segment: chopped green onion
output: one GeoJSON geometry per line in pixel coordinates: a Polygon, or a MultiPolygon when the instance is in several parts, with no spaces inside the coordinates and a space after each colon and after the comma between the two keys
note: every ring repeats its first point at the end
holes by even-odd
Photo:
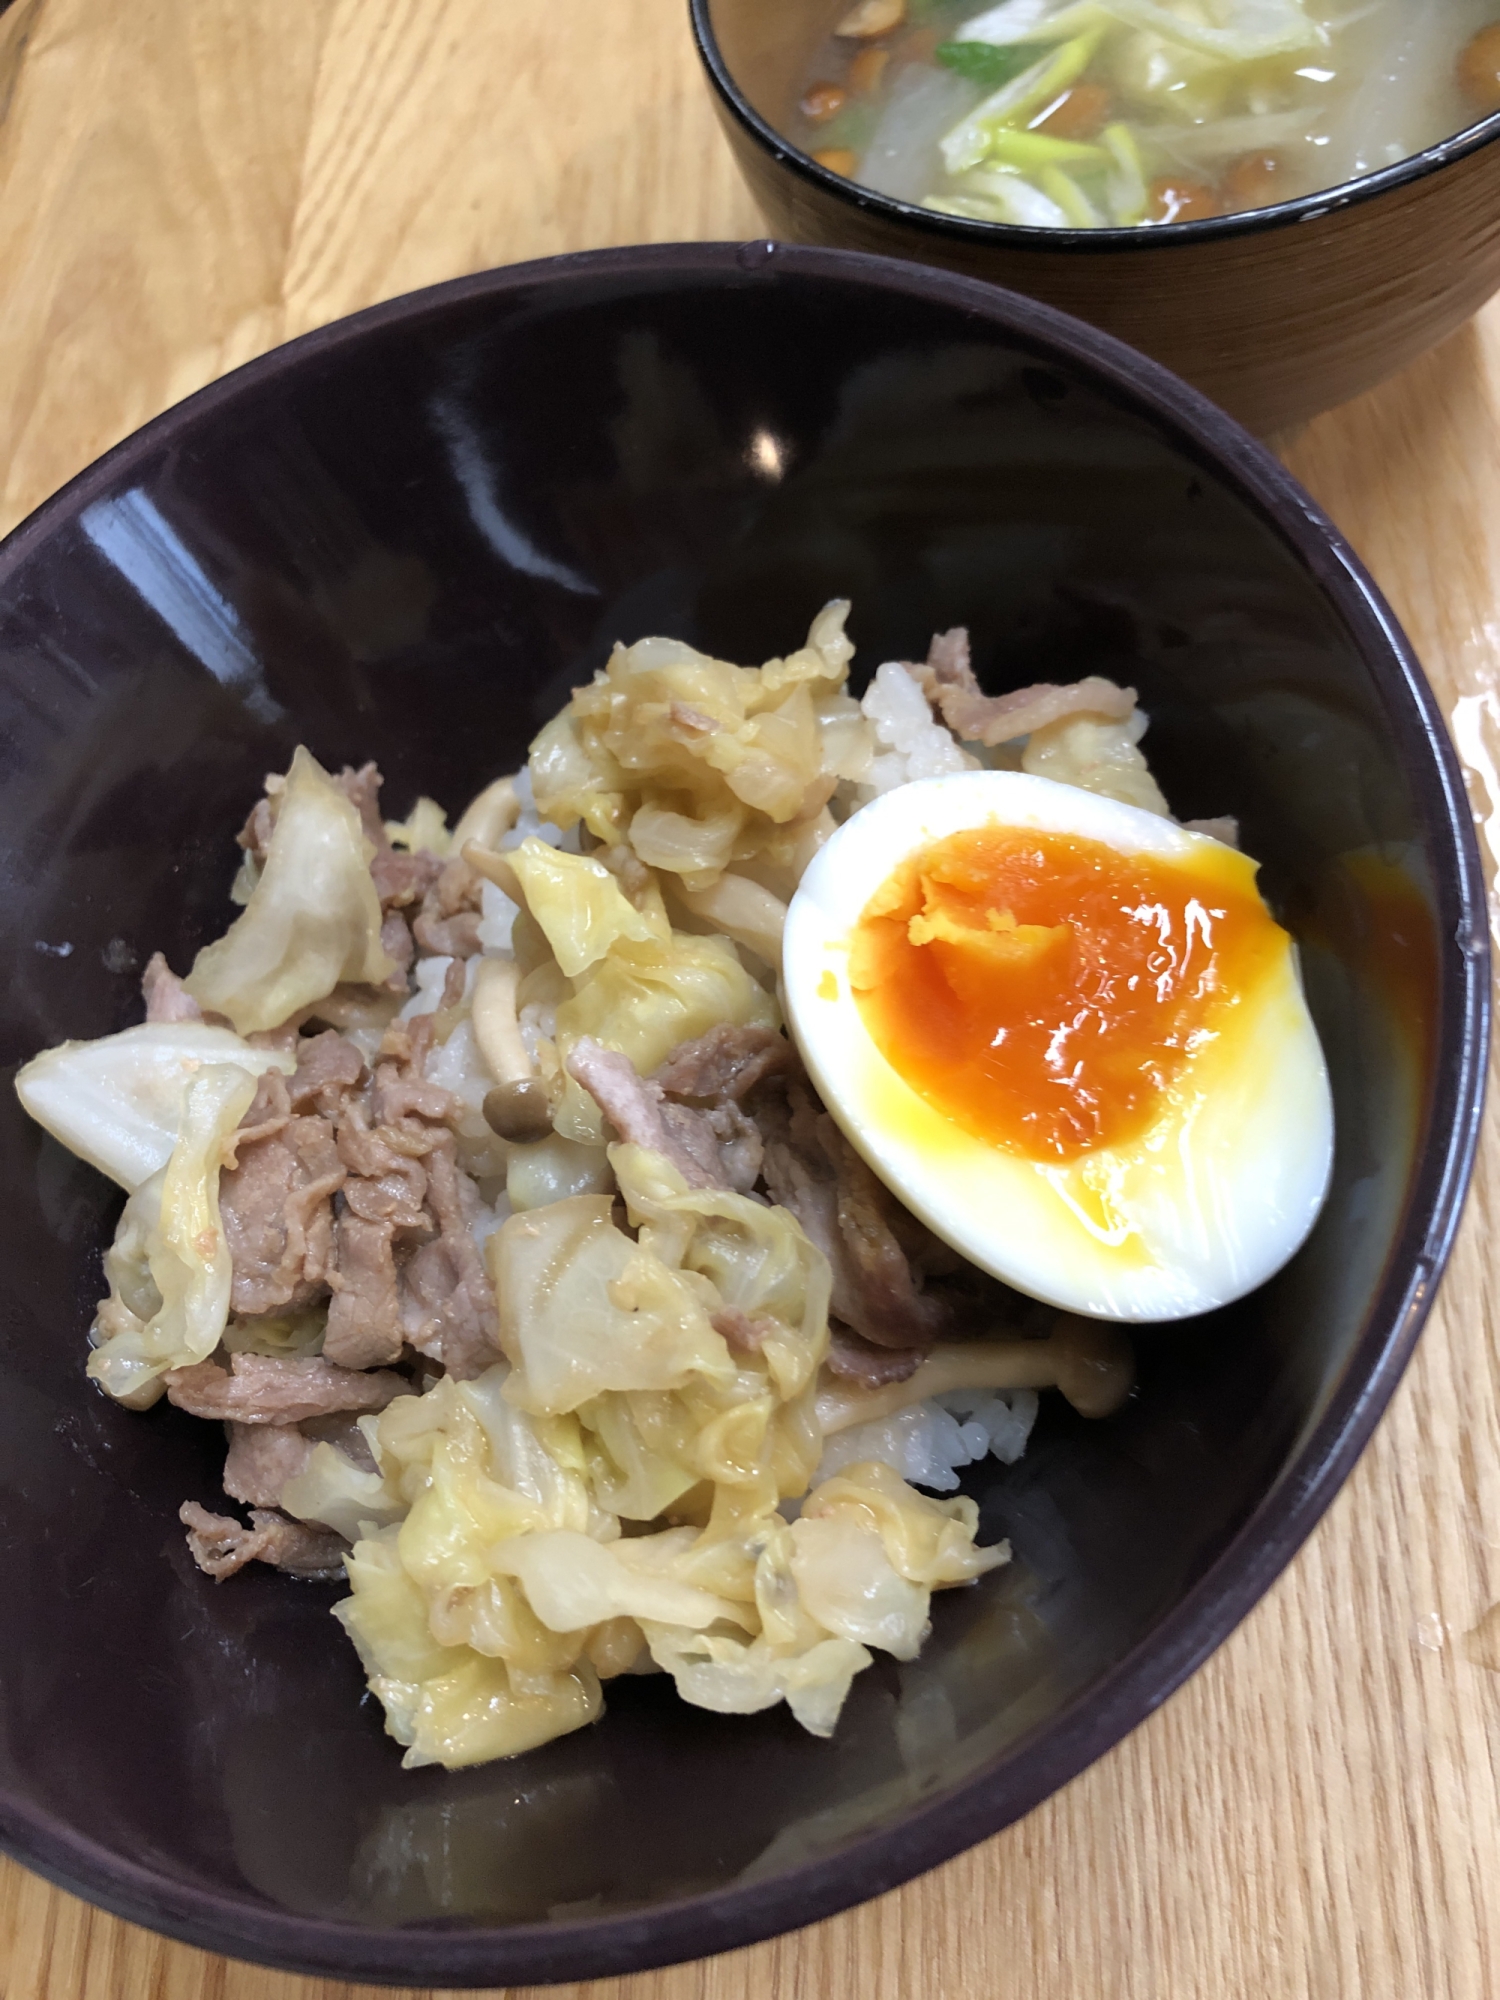
{"type": "Polygon", "coordinates": [[[1108,168],[1114,156],[1102,146],[1060,138],[1041,132],[1001,129],[993,134],[986,159],[1030,173],[1049,166],[1062,168],[1073,167],[1108,168]]]}
{"type": "Polygon", "coordinates": [[[954,176],[977,164],[987,153],[998,130],[1023,125],[1030,116],[1057,98],[1082,76],[1101,42],[1104,30],[1096,28],[1069,41],[997,90],[939,142],[948,172],[954,176]]]}

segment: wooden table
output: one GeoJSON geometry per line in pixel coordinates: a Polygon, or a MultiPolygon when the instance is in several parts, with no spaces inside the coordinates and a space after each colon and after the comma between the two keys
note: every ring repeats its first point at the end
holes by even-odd
{"type": "MultiPolygon", "coordinates": [[[[1500,1609],[1500,1501],[1500,1344],[1487,1248],[1500,1189],[1500,1093],[1496,1093],[1467,1224],[1418,1358],[1351,1484],[1284,1580],[1192,1683],[1121,1747],[1019,1826],[900,1892],[802,1934],[720,1959],[588,1989],[624,1999],[949,2000],[1494,2000],[1500,1993],[1500,1609]]],[[[0,21],[0,528],[8,528],[93,457],[168,404],[271,345],[375,300],[483,266],[598,244],[759,234],[711,116],[679,0],[15,0],[0,21]]],[[[1398,382],[1310,427],[1289,460],[1361,549],[1415,639],[1471,767],[1480,815],[1500,810],[1500,303],[1398,382]]],[[[0,1993],[12,2000],[330,2000],[337,1989],[215,1959],[106,1917],[0,1862],[0,1993]]]]}

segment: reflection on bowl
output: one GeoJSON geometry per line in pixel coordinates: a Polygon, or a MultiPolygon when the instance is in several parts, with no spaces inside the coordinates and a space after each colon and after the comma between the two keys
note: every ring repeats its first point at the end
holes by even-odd
{"type": "Polygon", "coordinates": [[[170,412],[63,491],[0,550],[5,1061],[136,1019],[139,965],[158,946],[178,965],[223,926],[225,863],[247,799],[302,739],[326,765],[377,757],[397,809],[422,789],[453,806],[505,768],[614,641],[667,631],[740,661],[785,652],[829,596],[852,595],[861,666],[918,653],[934,629],[967,622],[990,687],[1098,672],[1142,690],[1154,766],[1180,815],[1238,814],[1274,904],[1303,942],[1308,993],[1331,1066],[1340,1136],[1332,1197],[1308,1246],[1271,1286],[1214,1319],[1144,1333],[1139,1395],[1103,1423],[1051,1408],[1018,1466],[970,1469],[985,1541],[1010,1536],[1015,1565],[941,1601],[922,1658],[860,1675],[834,1740],[817,1742],[780,1711],[742,1719],[684,1707],[659,1679],[616,1683],[604,1721],[509,1764],[404,1773],[327,1611],[336,1592],[264,1573],[217,1587],[192,1569],[175,1516],[184,1496],[214,1497],[222,1454],[208,1428],[165,1406],[138,1416],[92,1394],[80,1366],[114,1206],[103,1182],[28,1124],[6,1090],[0,1379],[8,1530],[0,1546],[0,1838],[28,1864],[109,1907],[200,1944],[311,1972],[444,1986],[590,1977],[721,1949],[819,1917],[907,1878],[1021,1814],[1117,1740],[1226,1635],[1296,1549],[1352,1464],[1406,1361],[1444,1259],[1472,1157],[1486,1034],[1486,933],[1471,823],[1442,725],[1407,646],[1355,560],[1287,475],[1217,412],[1137,356],[1028,302],[938,271],[820,251],[714,246],[608,252],[478,277],[382,306],[269,355],[170,412]],[[1403,1061],[1392,1061],[1392,1011],[1409,1021],[1403,1061]]]}
{"type": "MultiPolygon", "coordinates": [[[[1161,227],[1038,227],[979,218],[985,204],[959,192],[963,214],[936,212],[898,180],[882,193],[850,177],[859,162],[852,151],[813,145],[814,129],[798,112],[813,61],[843,9],[795,0],[690,0],[694,30],[722,124],[752,193],[778,237],[911,258],[982,277],[1073,313],[1154,355],[1263,434],[1288,427],[1368,389],[1450,333],[1500,284],[1500,113],[1363,178],[1287,200],[1262,187],[1250,212],[1216,215],[1198,176],[1179,177],[1162,212],[1185,217],[1161,227]]],[[[1058,184],[1040,206],[1044,213],[1074,201],[1058,184]]]]}

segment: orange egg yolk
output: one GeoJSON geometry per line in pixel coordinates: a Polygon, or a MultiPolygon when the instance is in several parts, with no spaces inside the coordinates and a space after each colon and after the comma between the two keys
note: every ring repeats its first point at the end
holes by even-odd
{"type": "Polygon", "coordinates": [[[1176,1077],[1216,1034],[1225,1015],[1282,958],[1289,941],[1256,892],[1254,863],[1227,848],[1205,850],[1185,864],[1121,853],[1089,838],[989,826],[948,835],[902,864],[868,903],[851,938],[850,981],[867,1028],[887,1061],[932,1106],[971,1134],[1039,1161],[1056,1162],[1132,1140],[1150,1127],[1176,1077]]]}

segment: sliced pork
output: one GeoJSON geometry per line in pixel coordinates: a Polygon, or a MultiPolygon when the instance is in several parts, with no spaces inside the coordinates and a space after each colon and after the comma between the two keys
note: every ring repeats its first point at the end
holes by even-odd
{"type": "Polygon", "coordinates": [[[348,1545],[333,1531],[312,1528],[278,1513],[252,1508],[250,1528],[230,1517],[213,1514],[194,1501],[183,1504],[179,1517],[188,1530],[187,1543],[198,1568],[218,1581],[233,1575],[252,1561],[261,1561],[291,1574],[313,1580],[337,1580],[344,1576],[343,1558],[348,1545]]]}
{"type": "Polygon", "coordinates": [[[240,1351],[229,1358],[228,1368],[213,1359],[167,1372],[165,1379],[169,1400],[196,1417],[248,1424],[295,1424],[305,1420],[342,1411],[363,1412],[381,1410],[396,1397],[411,1392],[411,1384],[401,1375],[387,1371],[356,1373],[317,1357],[276,1357],[240,1351]]]}
{"type": "Polygon", "coordinates": [[[222,1480],[224,1491],[233,1499],[256,1506],[276,1507],[285,1483],[304,1471],[315,1447],[313,1441],[292,1424],[252,1424],[233,1422],[228,1424],[229,1444],[222,1480]]]}
{"type": "Polygon", "coordinates": [[[760,1134],[753,1122],[732,1102],[701,1110],[667,1098],[658,1080],[641,1078],[627,1056],[582,1037],[568,1053],[568,1071],[591,1095],[622,1140],[664,1155],[692,1189],[718,1188],[748,1193],[760,1174],[762,1150],[760,1134]]]}
{"type": "Polygon", "coordinates": [[[1135,710],[1136,692],[1099,677],[1088,677],[1073,685],[1038,684],[1000,696],[986,696],[980,688],[971,666],[967,629],[958,628],[934,637],[926,663],[909,669],[948,727],[961,739],[991,747],[1016,740],[1070,715],[1087,714],[1106,720],[1124,720],[1135,710]]]}
{"type": "Polygon", "coordinates": [[[330,1123],[322,1116],[292,1116],[287,1081],[278,1071],[261,1077],[255,1098],[235,1140],[235,1163],[220,1176],[220,1212],[233,1263],[232,1310],[246,1317],[307,1306],[325,1295],[333,1250],[333,1197],[346,1180],[330,1123]]]}
{"type": "Polygon", "coordinates": [[[183,981],[171,971],[163,954],[157,951],[149,961],[141,978],[147,1023],[195,1021],[203,1019],[202,1010],[187,990],[183,981]]]}

